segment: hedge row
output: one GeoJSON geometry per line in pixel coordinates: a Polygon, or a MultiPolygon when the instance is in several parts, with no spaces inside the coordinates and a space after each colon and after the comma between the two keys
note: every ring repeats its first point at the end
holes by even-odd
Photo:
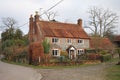
{"type": "Polygon", "coordinates": [[[88,60],[100,60],[101,62],[105,62],[110,60],[112,58],[111,54],[102,55],[98,54],[88,54],[88,60]]]}

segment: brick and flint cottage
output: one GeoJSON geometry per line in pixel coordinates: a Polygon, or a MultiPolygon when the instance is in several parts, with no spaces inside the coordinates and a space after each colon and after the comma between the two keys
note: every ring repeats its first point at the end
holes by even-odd
{"type": "MultiPolygon", "coordinates": [[[[70,59],[77,58],[77,55],[82,55],[80,54],[84,53],[84,50],[90,47],[90,39],[89,37],[82,27],[82,21],[80,18],[77,22],[77,24],[63,23],[55,21],[45,21],[38,19],[40,18],[38,13],[36,12],[35,16],[33,18],[32,14],[30,17],[29,26],[29,39],[30,43],[35,43],[36,41],[36,44],[40,42],[41,44],[43,40],[46,39],[49,41],[50,45],[50,54],[55,57],[57,57],[61,56],[61,52],[63,51],[67,52],[68,56],[70,59]]],[[[39,51],[34,51],[35,49],[31,49],[30,54],[31,52],[31,56],[35,54],[38,56],[40,56],[41,52],[40,54],[39,51]],[[36,53],[33,53],[34,52],[36,53]]],[[[42,50],[42,49],[39,49],[37,45],[36,48],[37,49],[42,50]]],[[[41,47],[42,48],[42,44],[41,47]]]]}

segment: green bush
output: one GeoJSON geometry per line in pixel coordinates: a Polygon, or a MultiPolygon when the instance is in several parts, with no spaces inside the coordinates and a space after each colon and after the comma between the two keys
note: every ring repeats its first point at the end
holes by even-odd
{"type": "Polygon", "coordinates": [[[88,55],[86,54],[82,54],[77,56],[78,58],[78,60],[87,60],[88,59],[88,55]]]}
{"type": "Polygon", "coordinates": [[[108,53],[104,50],[101,50],[100,53],[102,55],[106,55],[108,53]]]}
{"type": "Polygon", "coordinates": [[[44,53],[47,54],[49,54],[50,48],[50,44],[48,40],[46,39],[44,39],[42,43],[44,49],[44,53]]]}
{"type": "Polygon", "coordinates": [[[60,56],[59,59],[60,62],[65,62],[65,56],[60,56]]]}
{"type": "Polygon", "coordinates": [[[105,54],[107,55],[102,55],[102,58],[104,62],[109,61],[110,60],[112,56],[109,54],[105,54]]]}
{"type": "Polygon", "coordinates": [[[70,59],[69,59],[64,56],[59,56],[61,57],[54,57],[50,59],[50,63],[63,62],[70,62],[70,59]]]}
{"type": "Polygon", "coordinates": [[[88,49],[87,48],[86,53],[95,53],[96,52],[95,49],[88,49]]]}
{"type": "Polygon", "coordinates": [[[115,54],[116,53],[120,54],[120,48],[116,48],[115,50],[115,54]]]}

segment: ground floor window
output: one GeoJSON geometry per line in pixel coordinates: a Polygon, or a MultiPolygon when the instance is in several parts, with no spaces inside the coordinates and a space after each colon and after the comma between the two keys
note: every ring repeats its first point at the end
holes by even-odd
{"type": "Polygon", "coordinates": [[[52,55],[55,56],[60,56],[59,51],[58,49],[53,49],[52,51],[52,55]]]}
{"type": "Polygon", "coordinates": [[[77,54],[80,55],[84,53],[84,49],[78,49],[77,54]]]}

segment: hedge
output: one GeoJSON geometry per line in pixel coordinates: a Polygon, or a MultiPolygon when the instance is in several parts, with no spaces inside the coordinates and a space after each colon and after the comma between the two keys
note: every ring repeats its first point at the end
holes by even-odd
{"type": "Polygon", "coordinates": [[[105,54],[107,55],[102,55],[101,60],[105,62],[110,60],[112,57],[110,54],[105,54]]]}

